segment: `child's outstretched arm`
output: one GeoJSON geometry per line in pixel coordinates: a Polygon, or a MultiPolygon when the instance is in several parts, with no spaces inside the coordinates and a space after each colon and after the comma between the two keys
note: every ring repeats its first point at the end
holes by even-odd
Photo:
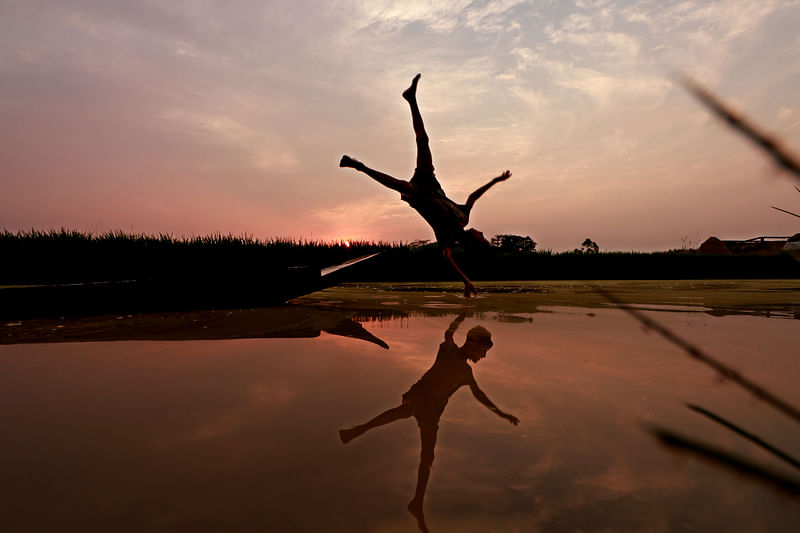
{"type": "Polygon", "coordinates": [[[496,177],[486,184],[476,190],[471,194],[469,196],[465,204],[471,209],[477,200],[487,191],[493,186],[497,183],[507,180],[511,177],[511,173],[509,170],[505,170],[500,176],[496,177]]]}
{"type": "Polygon", "coordinates": [[[507,420],[512,424],[516,426],[520,422],[518,418],[510,414],[504,412],[497,407],[479,387],[474,378],[470,384],[470,388],[474,396],[478,401],[486,406],[490,411],[507,420]]]}

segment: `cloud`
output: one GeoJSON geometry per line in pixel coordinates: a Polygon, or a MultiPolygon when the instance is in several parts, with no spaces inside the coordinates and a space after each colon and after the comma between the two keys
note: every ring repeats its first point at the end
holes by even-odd
{"type": "Polygon", "coordinates": [[[483,32],[517,31],[521,29],[520,23],[515,17],[516,13],[520,7],[529,5],[528,0],[499,0],[497,1],[485,2],[481,7],[478,2],[471,3],[465,14],[464,21],[466,26],[476,31],[483,32]]]}
{"type": "Polygon", "coordinates": [[[602,9],[590,15],[582,12],[569,14],[562,22],[560,27],[561,31],[569,33],[578,32],[596,32],[602,30],[609,30],[613,25],[613,17],[610,9],[602,9]]]}
{"type": "Polygon", "coordinates": [[[453,30],[459,21],[459,16],[463,9],[470,4],[472,0],[407,0],[403,1],[385,0],[362,0],[358,4],[364,16],[364,22],[360,25],[367,26],[375,24],[391,29],[396,29],[417,20],[433,31],[440,32],[448,32],[453,30]]]}
{"type": "Polygon", "coordinates": [[[407,0],[403,1],[385,0],[362,0],[356,3],[362,16],[357,25],[362,28],[378,26],[384,31],[395,31],[411,23],[421,23],[430,31],[441,33],[451,33],[459,27],[466,27],[478,32],[492,32],[518,29],[519,25],[509,16],[517,7],[529,4],[528,0],[475,1],[471,0],[407,0]]]}
{"type": "Polygon", "coordinates": [[[611,32],[575,33],[559,30],[549,29],[547,32],[551,43],[556,44],[573,45],[580,49],[581,62],[597,64],[613,65],[617,68],[629,68],[635,64],[639,55],[640,43],[637,37],[623,33],[611,32]]]}
{"type": "Polygon", "coordinates": [[[229,113],[207,112],[198,109],[174,107],[163,111],[162,120],[174,123],[174,127],[182,129],[198,137],[208,136],[211,143],[226,144],[249,152],[249,163],[256,168],[284,172],[296,170],[299,165],[299,160],[296,154],[280,140],[277,134],[270,130],[264,130],[256,120],[253,124],[244,123],[248,116],[242,113],[233,114],[229,113]]]}

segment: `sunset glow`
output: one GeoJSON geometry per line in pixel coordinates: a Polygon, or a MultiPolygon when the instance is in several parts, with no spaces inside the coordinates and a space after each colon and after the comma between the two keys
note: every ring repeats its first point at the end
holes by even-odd
{"type": "Polygon", "coordinates": [[[8,0],[0,4],[0,169],[0,229],[67,228],[99,232],[112,230],[189,235],[217,233],[336,241],[342,233],[367,240],[408,241],[434,238],[427,224],[393,193],[366,177],[336,166],[344,153],[398,178],[408,179],[414,170],[414,145],[407,105],[399,94],[420,71],[419,101],[430,137],[437,177],[456,202],[507,168],[514,176],[482,197],[472,214],[471,225],[486,233],[531,235],[540,249],[569,250],[591,237],[603,250],[657,250],[697,244],[709,236],[736,238],[797,233],[797,219],[769,207],[775,204],[796,212],[800,201],[791,181],[757,150],[712,117],[673,78],[678,70],[698,80],[798,152],[800,148],[800,4],[792,0],[754,2],[745,0],[663,2],[588,0],[557,2],[547,0],[394,2],[378,1],[112,3],[8,0]]]}

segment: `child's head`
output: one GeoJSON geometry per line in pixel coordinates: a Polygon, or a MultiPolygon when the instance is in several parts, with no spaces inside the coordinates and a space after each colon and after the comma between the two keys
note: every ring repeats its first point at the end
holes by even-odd
{"type": "Polygon", "coordinates": [[[490,242],[485,238],[483,233],[476,229],[472,228],[464,230],[464,247],[468,250],[478,250],[483,248],[487,248],[491,246],[490,242]]]}

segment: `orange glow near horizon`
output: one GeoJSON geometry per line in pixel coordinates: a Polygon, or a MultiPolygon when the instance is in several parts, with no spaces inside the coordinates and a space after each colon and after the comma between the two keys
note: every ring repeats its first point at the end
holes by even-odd
{"type": "Polygon", "coordinates": [[[400,96],[416,72],[422,74],[417,97],[430,139],[437,177],[449,197],[458,203],[507,168],[514,176],[482,196],[468,224],[488,236],[507,234],[530,236],[541,250],[570,251],[589,238],[608,251],[655,251],[699,243],[711,235],[725,240],[798,233],[796,219],[769,206],[797,210],[792,178],[770,179],[773,167],[767,156],[728,129],[669,76],[677,69],[703,84],[794,152],[800,151],[800,63],[796,61],[800,9],[792,0],[658,3],[558,2],[403,2],[331,0],[329,9],[309,9],[309,4],[260,2],[192,4],[65,2],[42,0],[30,9],[25,2],[1,3],[0,98],[0,231],[67,228],[98,233],[111,230],[182,235],[243,234],[340,242],[342,234],[357,235],[359,241],[409,242],[434,238],[430,227],[394,193],[363,174],[337,166],[344,153],[398,179],[410,179],[415,165],[415,146],[408,105],[400,96]]]}

